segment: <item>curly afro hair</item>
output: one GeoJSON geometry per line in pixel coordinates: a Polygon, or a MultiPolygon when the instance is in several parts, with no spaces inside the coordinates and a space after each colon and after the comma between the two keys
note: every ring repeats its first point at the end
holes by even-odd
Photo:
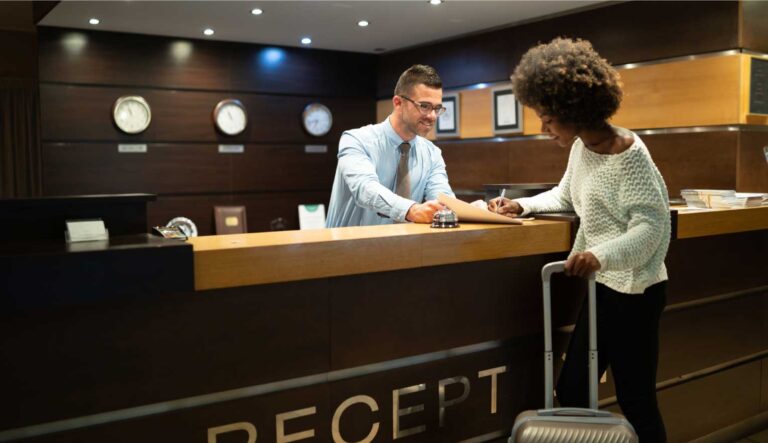
{"type": "Polygon", "coordinates": [[[618,110],[622,97],[622,92],[619,74],[611,65],[596,52],[589,41],[578,39],[556,38],[547,44],[540,44],[530,49],[522,58],[511,77],[513,90],[518,100],[525,105],[557,118],[566,123],[575,124],[578,129],[599,129],[605,126],[608,119],[618,110]]]}

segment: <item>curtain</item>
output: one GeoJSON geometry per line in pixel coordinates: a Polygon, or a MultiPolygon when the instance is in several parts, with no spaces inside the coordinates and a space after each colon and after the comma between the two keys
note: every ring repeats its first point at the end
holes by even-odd
{"type": "Polygon", "coordinates": [[[42,189],[41,171],[42,163],[42,156],[40,140],[40,115],[38,82],[34,79],[18,79],[0,78],[0,198],[10,198],[33,197],[41,195],[42,189]]]}

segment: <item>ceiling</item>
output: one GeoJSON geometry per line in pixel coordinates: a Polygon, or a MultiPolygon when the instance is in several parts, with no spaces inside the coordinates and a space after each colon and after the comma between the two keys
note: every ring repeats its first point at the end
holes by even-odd
{"type": "Polygon", "coordinates": [[[508,0],[493,1],[471,0],[448,0],[439,5],[431,5],[427,0],[353,1],[142,1],[129,0],[109,1],[66,1],[61,1],[39,24],[39,25],[180,37],[290,46],[302,46],[299,39],[310,36],[312,48],[371,53],[381,53],[441,40],[478,31],[512,25],[596,6],[605,0],[536,1],[508,0]],[[205,28],[211,28],[216,32],[211,36],[202,35],[205,28]],[[250,14],[253,8],[263,9],[262,15],[250,14]],[[89,24],[90,18],[98,18],[100,22],[97,26],[89,24]],[[358,26],[359,20],[368,20],[369,27],[358,26]]]}

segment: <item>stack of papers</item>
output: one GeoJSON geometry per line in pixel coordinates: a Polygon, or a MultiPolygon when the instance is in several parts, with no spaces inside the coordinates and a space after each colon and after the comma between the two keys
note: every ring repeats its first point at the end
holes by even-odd
{"type": "Polygon", "coordinates": [[[512,218],[491,212],[486,209],[479,208],[463,201],[446,195],[441,193],[438,197],[438,201],[455,212],[460,223],[464,222],[497,223],[506,224],[524,224],[521,220],[516,218],[512,218]]]}
{"type": "Polygon", "coordinates": [[[686,201],[688,207],[695,208],[735,208],[754,207],[764,205],[768,205],[768,194],[760,193],[744,193],[731,190],[693,189],[685,189],[680,192],[682,196],[686,201]]]}

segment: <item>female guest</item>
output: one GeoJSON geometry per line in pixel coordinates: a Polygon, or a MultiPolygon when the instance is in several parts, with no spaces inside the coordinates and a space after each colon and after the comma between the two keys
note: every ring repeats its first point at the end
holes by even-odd
{"type": "MultiPolygon", "coordinates": [[[[568,165],[559,185],[551,190],[533,197],[514,200],[496,198],[489,203],[489,210],[511,216],[545,212],[575,211],[580,218],[580,226],[565,266],[566,274],[584,277],[596,272],[599,374],[611,367],[619,405],[638,433],[641,442],[666,442],[665,428],[658,409],[655,386],[658,357],[659,317],[665,305],[667,272],[664,263],[670,239],[670,219],[666,186],[643,141],[633,132],[609,124],[608,120],[619,108],[622,92],[618,74],[607,61],[599,56],[588,41],[557,38],[551,42],[534,47],[524,55],[512,76],[513,90],[518,100],[535,110],[542,123],[542,131],[562,147],[570,147],[568,165]]],[[[588,328],[586,306],[582,308],[556,388],[557,398],[562,406],[588,407],[588,328]]]]}

